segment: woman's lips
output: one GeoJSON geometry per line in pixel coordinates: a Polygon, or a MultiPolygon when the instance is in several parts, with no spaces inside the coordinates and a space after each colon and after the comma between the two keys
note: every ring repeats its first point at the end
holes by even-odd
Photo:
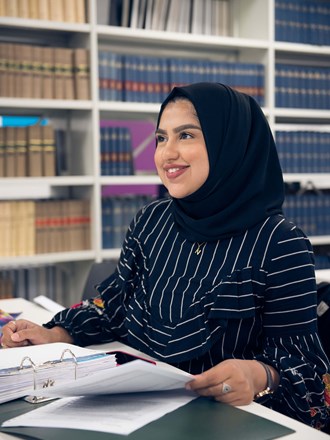
{"type": "Polygon", "coordinates": [[[173,166],[173,167],[166,168],[165,171],[166,177],[169,179],[174,179],[180,176],[185,172],[188,167],[186,166],[180,166],[182,167],[177,166],[173,166]]]}

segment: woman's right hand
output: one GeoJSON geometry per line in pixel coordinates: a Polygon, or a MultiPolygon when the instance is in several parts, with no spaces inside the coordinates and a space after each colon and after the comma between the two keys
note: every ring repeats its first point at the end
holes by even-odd
{"type": "Polygon", "coordinates": [[[52,329],[48,329],[25,319],[20,319],[15,321],[11,321],[2,328],[1,346],[4,348],[20,347],[30,345],[34,345],[57,342],[73,343],[73,339],[65,329],[61,327],[53,327],[52,329]]]}

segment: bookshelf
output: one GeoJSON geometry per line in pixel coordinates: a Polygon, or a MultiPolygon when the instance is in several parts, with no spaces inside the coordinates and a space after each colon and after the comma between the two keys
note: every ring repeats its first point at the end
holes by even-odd
{"type": "MultiPolygon", "coordinates": [[[[274,133],[281,130],[302,131],[307,129],[330,133],[330,108],[325,109],[276,107],[276,63],[309,64],[315,66],[329,66],[330,56],[330,46],[275,41],[275,0],[228,0],[229,16],[227,24],[227,35],[211,35],[153,29],[146,29],[107,25],[104,19],[104,11],[108,11],[110,0],[85,0],[86,22],[80,23],[0,16],[1,42],[44,44],[54,47],[89,49],[90,99],[84,100],[11,98],[4,96],[0,97],[1,114],[13,115],[36,114],[49,119],[55,127],[65,130],[68,135],[68,148],[69,174],[64,176],[37,178],[0,178],[0,200],[46,199],[72,197],[90,199],[91,231],[91,248],[87,250],[1,258],[0,268],[11,269],[45,264],[64,265],[72,275],[70,289],[74,291],[69,294],[70,302],[76,293],[77,300],[87,275],[87,269],[92,262],[118,258],[120,249],[102,249],[102,194],[105,187],[151,186],[160,183],[156,175],[114,176],[102,176],[100,166],[100,121],[107,120],[155,121],[160,106],[159,102],[104,101],[99,99],[99,76],[98,53],[104,49],[125,54],[133,53],[143,56],[172,57],[179,59],[189,59],[239,63],[261,63],[264,67],[264,97],[263,110],[274,133]]],[[[285,173],[285,180],[290,183],[299,182],[302,187],[311,183],[318,189],[330,190],[330,175],[326,173],[285,173]]],[[[330,235],[310,236],[313,244],[318,247],[330,245],[330,235]]]]}

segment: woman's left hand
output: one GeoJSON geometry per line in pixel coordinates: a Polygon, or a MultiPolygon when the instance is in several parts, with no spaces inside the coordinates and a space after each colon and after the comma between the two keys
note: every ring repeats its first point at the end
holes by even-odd
{"type": "Polygon", "coordinates": [[[191,390],[202,396],[207,396],[214,397],[215,400],[234,405],[246,405],[252,402],[256,394],[260,391],[266,388],[267,379],[265,371],[263,367],[259,362],[252,360],[229,359],[222,362],[201,374],[195,376],[193,381],[189,382],[186,387],[191,390]]]}

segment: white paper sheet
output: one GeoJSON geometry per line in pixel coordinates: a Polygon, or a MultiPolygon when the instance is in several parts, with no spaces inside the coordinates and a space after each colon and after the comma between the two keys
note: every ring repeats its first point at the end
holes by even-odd
{"type": "Polygon", "coordinates": [[[160,391],[178,389],[184,389],[185,384],[193,379],[193,375],[168,365],[164,367],[140,360],[133,360],[135,361],[103,371],[93,373],[93,374],[76,380],[61,386],[55,386],[45,389],[35,391],[36,396],[41,395],[45,397],[58,397],[81,396],[138,392],[155,391],[160,391]]]}
{"type": "Polygon", "coordinates": [[[88,430],[127,435],[145,425],[182,406],[193,400],[196,396],[189,392],[184,390],[158,393],[142,393],[119,395],[108,395],[89,397],[76,397],[64,398],[32,411],[4,422],[3,427],[25,426],[40,427],[49,427],[88,430]]]}

